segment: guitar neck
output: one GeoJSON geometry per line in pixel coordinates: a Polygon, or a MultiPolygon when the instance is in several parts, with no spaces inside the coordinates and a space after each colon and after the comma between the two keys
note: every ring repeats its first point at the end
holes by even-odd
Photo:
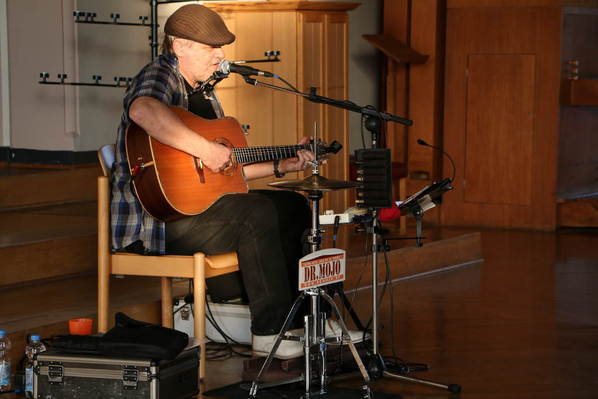
{"type": "Polygon", "coordinates": [[[250,147],[234,148],[233,153],[238,163],[244,164],[270,161],[278,159],[283,159],[295,157],[300,149],[310,149],[310,145],[303,145],[279,146],[255,147],[250,147]]]}

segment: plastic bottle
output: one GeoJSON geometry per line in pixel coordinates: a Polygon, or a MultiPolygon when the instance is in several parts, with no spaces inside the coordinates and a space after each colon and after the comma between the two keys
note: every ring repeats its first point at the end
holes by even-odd
{"type": "Polygon", "coordinates": [[[0,392],[4,392],[11,391],[12,387],[11,383],[12,381],[12,376],[11,365],[9,357],[8,352],[11,347],[10,341],[5,331],[0,329],[0,392]]]}
{"type": "Polygon", "coordinates": [[[25,350],[26,359],[25,368],[25,385],[24,389],[26,398],[33,398],[33,391],[34,361],[37,354],[42,352],[46,349],[39,335],[31,335],[29,344],[26,345],[25,350]]]}

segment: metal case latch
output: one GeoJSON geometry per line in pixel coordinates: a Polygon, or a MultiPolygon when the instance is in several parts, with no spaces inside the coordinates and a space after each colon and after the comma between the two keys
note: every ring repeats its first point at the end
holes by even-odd
{"type": "Polygon", "coordinates": [[[58,363],[50,363],[48,366],[48,381],[51,383],[55,384],[59,383],[63,383],[64,373],[64,367],[62,364],[58,363]]]}
{"type": "Polygon", "coordinates": [[[124,390],[133,390],[137,389],[138,385],[139,375],[139,371],[133,366],[124,366],[123,371],[123,375],[122,379],[123,383],[124,390]]]}

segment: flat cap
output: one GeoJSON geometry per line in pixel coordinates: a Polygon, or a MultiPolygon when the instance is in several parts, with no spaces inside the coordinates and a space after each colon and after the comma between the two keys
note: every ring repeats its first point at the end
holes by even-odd
{"type": "Polygon", "coordinates": [[[167,19],[164,29],[165,33],[169,35],[194,41],[213,46],[221,46],[232,43],[235,39],[235,35],[229,31],[220,15],[205,6],[197,4],[190,4],[179,8],[167,19]]]}

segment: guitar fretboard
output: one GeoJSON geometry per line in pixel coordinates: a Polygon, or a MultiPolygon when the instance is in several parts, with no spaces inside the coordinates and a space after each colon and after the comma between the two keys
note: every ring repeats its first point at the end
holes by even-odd
{"type": "Polygon", "coordinates": [[[269,161],[277,159],[283,159],[295,157],[298,151],[302,149],[312,149],[309,144],[303,145],[279,146],[255,147],[234,148],[233,153],[238,163],[252,163],[269,161]]]}

